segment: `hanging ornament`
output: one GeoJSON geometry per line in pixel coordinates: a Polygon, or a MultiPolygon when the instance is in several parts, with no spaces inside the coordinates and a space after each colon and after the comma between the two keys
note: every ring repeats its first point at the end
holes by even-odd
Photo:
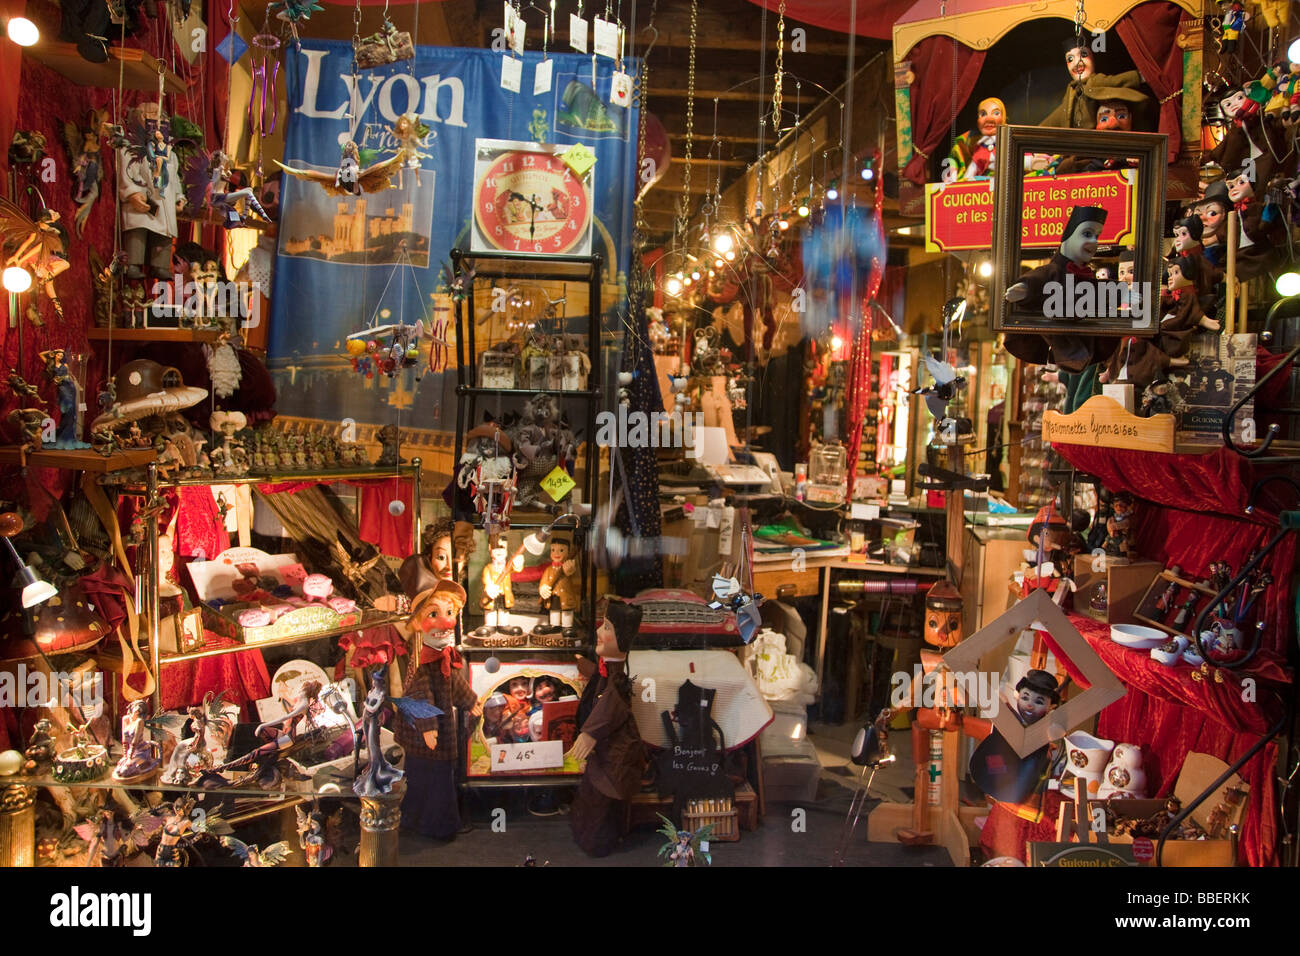
{"type": "Polygon", "coordinates": [[[310,19],[311,13],[320,12],[324,9],[314,0],[276,0],[268,5],[267,10],[268,14],[274,13],[277,18],[288,24],[292,36],[297,45],[300,40],[298,29],[299,24],[310,19]]]}
{"type": "Polygon", "coordinates": [[[398,30],[394,24],[385,16],[383,26],[380,31],[360,39],[354,46],[355,65],[362,70],[414,58],[414,49],[410,33],[398,30]]]}

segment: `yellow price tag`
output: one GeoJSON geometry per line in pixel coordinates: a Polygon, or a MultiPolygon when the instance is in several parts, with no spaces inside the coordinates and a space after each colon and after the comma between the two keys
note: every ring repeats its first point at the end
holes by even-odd
{"type": "Polygon", "coordinates": [[[581,178],[593,167],[596,162],[597,158],[593,151],[581,143],[575,143],[567,148],[560,156],[568,167],[573,171],[575,175],[581,178]]]}
{"type": "Polygon", "coordinates": [[[546,477],[541,480],[540,486],[554,501],[558,502],[566,496],[576,486],[576,482],[563,468],[556,466],[546,477]]]}

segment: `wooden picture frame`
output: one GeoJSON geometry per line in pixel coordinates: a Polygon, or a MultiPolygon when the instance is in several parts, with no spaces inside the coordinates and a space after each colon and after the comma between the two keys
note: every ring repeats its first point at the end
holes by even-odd
{"type": "Polygon", "coordinates": [[[1090,686],[1034,723],[1026,726],[1000,700],[992,724],[1021,758],[1025,757],[1068,733],[1126,694],[1126,686],[1109,668],[1045,590],[1037,589],[998,618],[954,647],[942,658],[946,667],[957,674],[977,671],[982,657],[1006,644],[1016,641],[1024,630],[1034,626],[1047,632],[1060,650],[1088,681],[1090,686]]]}
{"type": "Polygon", "coordinates": [[[1090,335],[1154,335],[1159,329],[1159,297],[1162,284],[1162,248],[1167,145],[1166,135],[1005,125],[997,133],[994,190],[994,272],[991,291],[991,327],[993,332],[1090,335]],[[1099,204],[1109,210],[1101,247],[1131,247],[1135,254],[1134,281],[1144,293],[1137,309],[1120,303],[1118,281],[1105,289],[1105,307],[1095,307],[1091,316],[1047,317],[1041,304],[1008,303],[1004,294],[1022,275],[1021,265],[1030,251],[1034,258],[1049,259],[1060,244],[1060,233],[1073,206],[1099,204]],[[1087,161],[1137,162],[1134,167],[1046,175],[1025,175],[1026,157],[1045,155],[1087,167],[1087,161]]]}

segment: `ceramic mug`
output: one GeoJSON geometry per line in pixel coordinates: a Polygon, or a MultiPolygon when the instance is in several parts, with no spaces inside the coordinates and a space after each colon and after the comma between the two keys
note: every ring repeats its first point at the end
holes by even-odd
{"type": "Polygon", "coordinates": [[[1172,666],[1179,661],[1190,642],[1186,637],[1179,635],[1171,637],[1169,641],[1159,647],[1151,649],[1150,657],[1157,662],[1167,666],[1172,666]]]}
{"type": "Polygon", "coordinates": [[[1100,739],[1084,732],[1076,732],[1065,736],[1067,757],[1066,770],[1086,782],[1090,796],[1095,796],[1102,780],[1103,773],[1115,746],[1114,741],[1100,739]]]}

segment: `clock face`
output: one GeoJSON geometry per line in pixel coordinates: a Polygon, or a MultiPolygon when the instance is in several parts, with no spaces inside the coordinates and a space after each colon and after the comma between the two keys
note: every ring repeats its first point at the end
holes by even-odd
{"type": "Polygon", "coordinates": [[[591,201],[584,184],[557,155],[523,150],[509,150],[488,158],[486,165],[481,152],[474,201],[474,214],[478,233],[488,249],[533,254],[562,254],[586,251],[579,248],[589,236],[591,223],[591,201]]]}

